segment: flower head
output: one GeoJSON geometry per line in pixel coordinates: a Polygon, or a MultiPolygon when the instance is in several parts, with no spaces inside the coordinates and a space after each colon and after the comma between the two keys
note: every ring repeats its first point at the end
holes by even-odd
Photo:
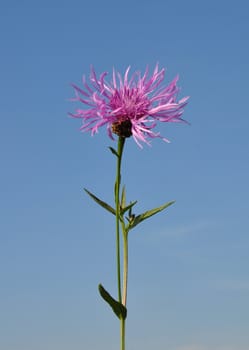
{"type": "Polygon", "coordinates": [[[92,136],[98,132],[99,127],[106,125],[108,134],[113,140],[113,134],[126,138],[132,136],[140,147],[142,142],[149,144],[149,139],[159,137],[165,141],[170,142],[165,138],[161,137],[159,133],[153,131],[158,122],[185,122],[181,117],[187,103],[188,97],[183,98],[177,102],[177,97],[179,90],[177,86],[178,76],[170,84],[166,86],[162,84],[165,76],[165,69],[159,70],[157,64],[151,77],[149,76],[148,67],[142,77],[141,72],[136,72],[128,79],[130,67],[127,67],[123,79],[120,74],[114,70],[110,84],[105,79],[108,72],[103,72],[98,79],[93,67],[91,67],[90,78],[90,83],[87,83],[85,76],[83,76],[83,89],[73,84],[72,85],[75,91],[75,97],[71,100],[80,102],[89,107],[86,109],[77,109],[75,114],[70,113],[71,117],[81,118],[83,123],[81,127],[81,131],[91,131],[92,136]]]}

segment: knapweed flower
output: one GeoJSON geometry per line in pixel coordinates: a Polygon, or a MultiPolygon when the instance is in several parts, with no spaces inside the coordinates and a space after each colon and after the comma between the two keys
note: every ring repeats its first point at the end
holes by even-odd
{"type": "Polygon", "coordinates": [[[187,103],[188,97],[185,97],[177,102],[177,97],[179,90],[177,86],[178,76],[167,86],[162,84],[165,76],[165,69],[159,70],[156,64],[153,74],[149,77],[148,66],[143,75],[138,71],[128,78],[130,67],[127,68],[122,79],[120,73],[113,70],[112,78],[110,82],[106,82],[107,72],[103,72],[98,78],[93,67],[91,67],[90,80],[88,84],[84,75],[83,78],[83,89],[73,84],[72,85],[75,91],[75,96],[72,100],[77,101],[89,107],[85,109],[77,109],[75,114],[69,113],[73,117],[82,119],[81,131],[90,131],[92,135],[98,132],[99,127],[106,125],[108,134],[113,140],[113,134],[126,138],[132,136],[140,147],[142,142],[149,144],[149,138],[161,137],[165,142],[170,142],[165,138],[160,136],[158,132],[153,131],[158,122],[184,122],[181,116],[187,103]]]}

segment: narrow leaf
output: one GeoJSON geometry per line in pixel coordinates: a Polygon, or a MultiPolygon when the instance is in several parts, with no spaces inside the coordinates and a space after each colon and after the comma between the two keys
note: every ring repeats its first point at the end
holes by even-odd
{"type": "Polygon", "coordinates": [[[114,148],[110,147],[109,146],[110,151],[116,156],[119,157],[118,153],[117,152],[114,148]]]}
{"type": "Polygon", "coordinates": [[[126,193],[125,186],[123,186],[121,197],[121,208],[123,209],[125,207],[126,203],[126,193]]]}
{"type": "Polygon", "coordinates": [[[114,299],[104,288],[101,284],[99,284],[98,288],[101,296],[110,306],[115,314],[119,319],[121,319],[125,320],[127,315],[127,310],[125,306],[114,299]]]}
{"type": "MultiPolygon", "coordinates": [[[[127,211],[129,210],[129,212],[132,208],[137,202],[138,201],[134,201],[132,202],[127,206],[123,208],[122,207],[121,214],[123,214],[127,211]]],[[[131,214],[130,212],[130,214],[129,217],[131,214]]]]}
{"type": "Polygon", "coordinates": [[[161,211],[162,211],[174,203],[175,203],[175,201],[171,201],[161,206],[147,211],[135,217],[133,221],[129,224],[129,229],[131,229],[138,225],[139,224],[143,221],[156,214],[161,211]]]}
{"type": "Polygon", "coordinates": [[[116,215],[115,209],[110,206],[110,205],[105,202],[101,200],[89,191],[86,189],[84,189],[87,194],[96,202],[105,209],[110,212],[114,215],[116,215]]]}

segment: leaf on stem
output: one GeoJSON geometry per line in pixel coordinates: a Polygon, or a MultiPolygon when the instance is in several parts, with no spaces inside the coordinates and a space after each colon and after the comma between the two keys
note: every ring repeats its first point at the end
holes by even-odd
{"type": "Polygon", "coordinates": [[[115,314],[119,319],[121,319],[125,320],[127,315],[127,310],[125,306],[121,303],[115,300],[104,288],[101,284],[99,284],[98,288],[101,296],[110,306],[115,314]]]}
{"type": "Polygon", "coordinates": [[[126,193],[125,186],[123,186],[121,197],[121,208],[123,209],[125,207],[126,203],[126,193]]]}
{"type": "Polygon", "coordinates": [[[116,215],[115,209],[110,206],[110,205],[105,202],[101,200],[93,194],[88,190],[84,188],[85,192],[96,202],[105,209],[114,215],[116,215]]]}
{"type": "Polygon", "coordinates": [[[129,222],[128,228],[129,230],[133,228],[139,224],[143,221],[156,214],[161,211],[162,211],[171,205],[175,203],[175,201],[171,201],[161,206],[147,211],[137,216],[135,216],[133,220],[129,222]]]}
{"type": "Polygon", "coordinates": [[[109,147],[110,151],[116,156],[119,157],[119,155],[115,149],[111,147],[109,147]]]}
{"type": "Polygon", "coordinates": [[[121,213],[122,214],[123,214],[129,210],[131,212],[132,207],[138,202],[136,201],[131,202],[128,206],[127,206],[123,208],[122,206],[121,213]]]}

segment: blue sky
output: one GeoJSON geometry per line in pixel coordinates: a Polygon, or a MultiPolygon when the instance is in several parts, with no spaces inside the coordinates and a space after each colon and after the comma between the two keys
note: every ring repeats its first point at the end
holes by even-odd
{"type": "Polygon", "coordinates": [[[129,199],[138,201],[137,211],[143,211],[175,198],[176,204],[130,233],[130,264],[127,333],[127,350],[149,349],[190,350],[249,350],[249,296],[249,216],[248,109],[249,51],[248,47],[249,7],[246,1],[229,2],[223,1],[117,1],[94,2],[78,1],[14,1],[1,4],[0,20],[1,53],[0,76],[1,123],[0,222],[0,348],[6,350],[63,350],[70,349],[113,350],[118,348],[118,323],[108,308],[98,296],[97,285],[101,281],[112,294],[116,294],[114,226],[113,218],[90,201],[82,190],[85,186],[111,203],[115,168],[114,159],[107,147],[115,145],[102,129],[96,137],[79,133],[80,122],[66,116],[77,107],[68,101],[73,94],[70,82],[80,83],[82,74],[88,74],[90,64],[94,64],[98,73],[115,67],[122,72],[128,65],[142,71],[148,63],[153,68],[156,62],[167,69],[167,82],[179,72],[183,96],[192,96],[184,116],[192,125],[162,125],[160,132],[171,140],[171,145],[155,139],[151,148],[145,146],[141,151],[131,139],[125,148],[123,177],[129,199]]]}

